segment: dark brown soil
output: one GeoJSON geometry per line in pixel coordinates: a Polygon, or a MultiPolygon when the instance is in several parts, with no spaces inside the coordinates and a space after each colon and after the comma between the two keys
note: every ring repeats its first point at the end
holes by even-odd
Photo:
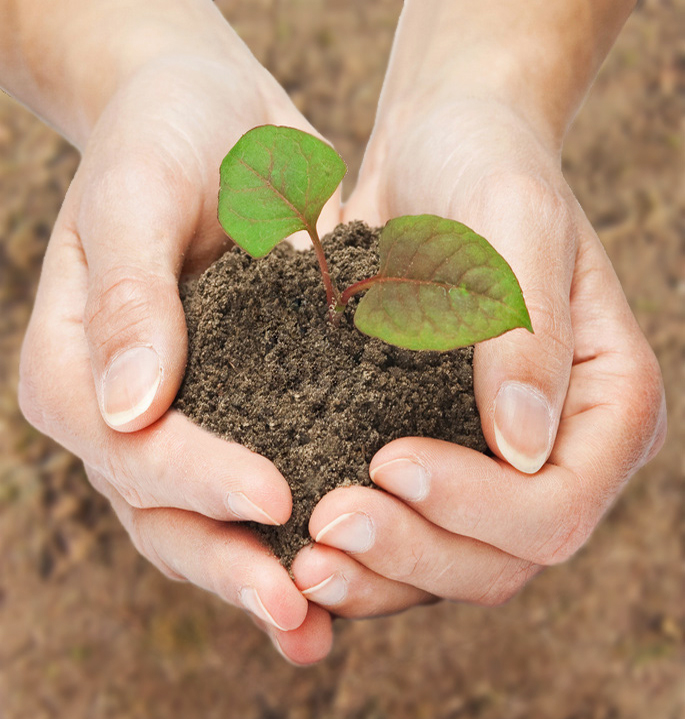
{"type": "MultiPolygon", "coordinates": [[[[426,436],[452,441],[484,452],[486,448],[472,388],[472,348],[443,353],[406,351],[362,334],[353,327],[354,299],[337,328],[329,322],[320,271],[312,251],[298,252],[283,243],[265,259],[253,260],[237,247],[214,263],[199,280],[183,288],[189,336],[188,367],[175,405],[200,425],[221,436],[240,443],[272,460],[289,482],[293,495],[293,514],[283,527],[252,525],[287,566],[310,538],[307,523],[318,500],[335,487],[351,484],[371,485],[367,467],[374,454],[391,440],[406,436],[426,436]]],[[[360,221],[339,227],[323,241],[334,277],[341,288],[377,272],[377,234],[360,221]]]]}

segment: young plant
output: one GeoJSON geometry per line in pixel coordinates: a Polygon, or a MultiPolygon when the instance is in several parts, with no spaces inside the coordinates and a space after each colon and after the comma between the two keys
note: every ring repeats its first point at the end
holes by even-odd
{"type": "Polygon", "coordinates": [[[458,222],[431,215],[405,216],[390,220],[381,231],[378,248],[380,261],[379,272],[340,291],[330,273],[316,224],[323,207],[340,183],[347,169],[341,157],[328,145],[314,136],[292,128],[267,125],[251,129],[235,144],[221,164],[218,220],[231,239],[254,258],[264,257],[283,240],[300,229],[309,232],[321,270],[331,319],[340,316],[353,296],[364,291],[353,320],[358,330],[397,346],[415,350],[451,350],[491,338],[518,327],[533,331],[520,286],[509,265],[484,238],[458,222]]]}

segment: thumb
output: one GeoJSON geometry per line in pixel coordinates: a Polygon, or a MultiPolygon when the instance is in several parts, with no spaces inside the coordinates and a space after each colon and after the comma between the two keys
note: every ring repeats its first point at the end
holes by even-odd
{"type": "Polygon", "coordinates": [[[178,277],[185,249],[197,223],[200,208],[193,206],[193,193],[184,193],[182,186],[174,187],[162,171],[151,168],[149,158],[146,164],[140,160],[123,161],[88,184],[83,194],[77,223],[87,260],[89,276],[88,295],[84,316],[84,328],[89,347],[96,390],[102,416],[110,427],[125,432],[141,429],[158,419],[171,405],[181,383],[186,362],[187,336],[184,313],[178,290],[178,277]]]}
{"type": "Polygon", "coordinates": [[[573,339],[570,315],[570,290],[576,251],[575,229],[566,203],[549,189],[527,186],[498,195],[497,207],[492,207],[484,233],[509,262],[519,280],[530,315],[534,334],[520,328],[478,345],[474,357],[474,387],[484,433],[489,446],[496,454],[520,471],[531,474],[537,472],[547,460],[553,446],[568,386],[573,357],[573,339]]]}

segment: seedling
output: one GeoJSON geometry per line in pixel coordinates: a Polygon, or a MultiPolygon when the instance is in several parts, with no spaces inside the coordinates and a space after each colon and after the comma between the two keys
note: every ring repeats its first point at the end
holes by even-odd
{"type": "Polygon", "coordinates": [[[404,216],[390,220],[381,231],[378,248],[380,263],[379,272],[340,291],[330,273],[316,225],[321,212],[346,173],[346,165],[336,151],[316,137],[292,128],[267,125],[254,128],[241,137],[222,162],[218,220],[231,239],[255,259],[266,256],[274,247],[296,231],[305,230],[309,234],[321,270],[331,320],[338,319],[352,297],[364,291],[353,320],[358,330],[397,346],[415,350],[451,350],[491,338],[518,327],[533,331],[520,286],[509,265],[484,238],[459,222],[432,215],[404,216]]]}

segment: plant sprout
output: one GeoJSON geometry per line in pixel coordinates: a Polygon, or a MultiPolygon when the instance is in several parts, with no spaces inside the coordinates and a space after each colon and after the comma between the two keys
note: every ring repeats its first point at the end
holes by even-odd
{"type": "Polygon", "coordinates": [[[432,215],[404,216],[390,220],[381,231],[378,246],[380,264],[378,273],[340,291],[330,273],[316,225],[321,211],[346,174],[346,165],[336,151],[320,139],[293,128],[267,125],[254,128],[241,137],[221,163],[218,218],[230,238],[255,259],[266,256],[275,246],[298,230],[308,232],[320,267],[331,319],[339,318],[352,297],[364,291],[353,320],[359,331],[397,346],[415,350],[451,350],[491,338],[518,327],[533,331],[519,283],[509,265],[485,239],[459,222],[432,215]]]}

